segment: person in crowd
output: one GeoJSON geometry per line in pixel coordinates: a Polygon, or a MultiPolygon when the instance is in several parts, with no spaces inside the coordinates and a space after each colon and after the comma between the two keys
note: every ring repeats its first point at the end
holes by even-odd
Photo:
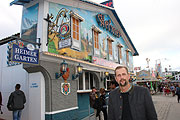
{"type": "Polygon", "coordinates": [[[23,108],[24,110],[24,105],[26,102],[26,98],[24,92],[20,90],[21,86],[20,84],[16,84],[15,89],[15,91],[10,94],[9,99],[7,104],[7,108],[11,111],[13,112],[13,120],[19,120],[21,119],[21,115],[23,108]]]}
{"type": "MultiPolygon", "coordinates": [[[[90,92],[89,99],[90,103],[90,107],[94,109],[94,113],[96,117],[97,112],[98,104],[98,95],[96,93],[97,91],[95,87],[92,87],[92,91],[90,92]]],[[[97,120],[98,118],[97,116],[96,119],[97,120]]]]}
{"type": "Polygon", "coordinates": [[[180,98],[180,86],[179,84],[177,88],[176,86],[176,90],[177,100],[179,104],[180,98]]]}
{"type": "Polygon", "coordinates": [[[165,96],[169,95],[170,91],[170,89],[168,85],[166,85],[164,90],[165,92],[165,96]]]}
{"type": "Polygon", "coordinates": [[[159,89],[162,94],[163,92],[164,84],[160,84],[160,89],[159,89]]]}
{"type": "Polygon", "coordinates": [[[172,83],[170,89],[172,93],[173,98],[175,95],[175,87],[172,83]]]}
{"type": "Polygon", "coordinates": [[[110,83],[110,89],[113,90],[117,87],[119,86],[117,82],[114,80],[113,79],[110,83]]]}
{"type": "Polygon", "coordinates": [[[156,92],[156,83],[153,83],[153,87],[155,94],[156,92]]]}
{"type": "Polygon", "coordinates": [[[105,94],[106,96],[105,89],[104,88],[100,88],[100,92],[99,90],[100,94],[100,98],[99,96],[98,101],[97,115],[98,116],[100,117],[100,120],[107,120],[107,106],[106,102],[105,98],[106,100],[105,94]],[[102,112],[104,114],[99,114],[102,112]]]}
{"type": "Polygon", "coordinates": [[[2,95],[0,90],[0,114],[3,114],[1,107],[2,105],[2,95]]]}
{"type": "Polygon", "coordinates": [[[108,111],[108,120],[157,120],[157,114],[153,103],[152,98],[148,89],[143,87],[137,86],[135,86],[129,83],[129,79],[130,75],[128,72],[128,68],[124,66],[117,66],[115,70],[115,78],[119,85],[119,88],[112,91],[109,96],[108,111]]]}
{"type": "MultiPolygon", "coordinates": [[[[111,91],[117,88],[118,88],[119,85],[118,84],[115,80],[112,80],[110,83],[110,92],[109,91],[106,95],[105,102],[106,100],[106,105],[108,105],[109,98],[109,94],[111,91]]],[[[108,110],[108,106],[107,107],[107,112],[108,110]]]]}

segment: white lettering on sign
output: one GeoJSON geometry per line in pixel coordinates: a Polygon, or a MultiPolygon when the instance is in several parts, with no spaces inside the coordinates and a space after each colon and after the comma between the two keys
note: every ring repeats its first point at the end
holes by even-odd
{"type": "Polygon", "coordinates": [[[30,62],[37,62],[37,58],[25,56],[22,56],[18,54],[17,54],[14,56],[15,60],[25,61],[30,62]]]}
{"type": "Polygon", "coordinates": [[[34,52],[26,50],[19,48],[15,48],[15,53],[24,55],[28,55],[33,57],[37,57],[37,56],[36,52],[34,52]]]}

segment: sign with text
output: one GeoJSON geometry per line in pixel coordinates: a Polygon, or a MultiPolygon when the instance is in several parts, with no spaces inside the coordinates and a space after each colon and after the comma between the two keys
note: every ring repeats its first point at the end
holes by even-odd
{"type": "Polygon", "coordinates": [[[119,64],[115,63],[101,58],[95,57],[92,58],[94,64],[105,66],[111,68],[115,68],[121,64],[119,64]]]}
{"type": "Polygon", "coordinates": [[[59,43],[59,49],[66,48],[66,47],[70,47],[72,45],[71,38],[66,38],[68,39],[60,40],[59,43]]]}
{"type": "Polygon", "coordinates": [[[16,44],[13,44],[12,59],[13,62],[27,63],[32,64],[39,64],[39,51],[40,50],[36,49],[35,48],[32,44],[28,44],[27,47],[23,46],[20,46],[16,44]]]}

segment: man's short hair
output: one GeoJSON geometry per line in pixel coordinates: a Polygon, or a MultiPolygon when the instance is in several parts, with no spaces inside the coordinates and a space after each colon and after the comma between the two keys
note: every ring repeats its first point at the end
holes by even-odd
{"type": "Polygon", "coordinates": [[[18,89],[20,89],[21,85],[20,84],[16,84],[15,88],[18,89]]]}
{"type": "Polygon", "coordinates": [[[128,69],[126,66],[118,66],[116,67],[114,73],[115,71],[115,77],[116,75],[116,71],[119,69],[125,68],[128,74],[129,74],[128,69]]]}

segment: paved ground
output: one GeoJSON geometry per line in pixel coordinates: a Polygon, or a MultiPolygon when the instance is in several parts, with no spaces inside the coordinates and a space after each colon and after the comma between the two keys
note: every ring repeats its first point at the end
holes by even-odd
{"type": "Polygon", "coordinates": [[[180,103],[177,103],[177,96],[173,97],[171,96],[173,95],[166,96],[162,94],[156,94],[158,95],[154,95],[152,96],[156,110],[156,111],[158,115],[158,120],[180,120],[180,103]]]}
{"type": "MultiPolygon", "coordinates": [[[[173,95],[166,96],[162,94],[159,93],[155,95],[152,95],[152,97],[156,110],[158,116],[158,120],[180,120],[180,103],[177,103],[177,96],[173,97],[171,96],[173,95]]],[[[94,116],[92,116],[89,118],[91,119],[87,118],[83,120],[95,120],[94,116]]]]}

